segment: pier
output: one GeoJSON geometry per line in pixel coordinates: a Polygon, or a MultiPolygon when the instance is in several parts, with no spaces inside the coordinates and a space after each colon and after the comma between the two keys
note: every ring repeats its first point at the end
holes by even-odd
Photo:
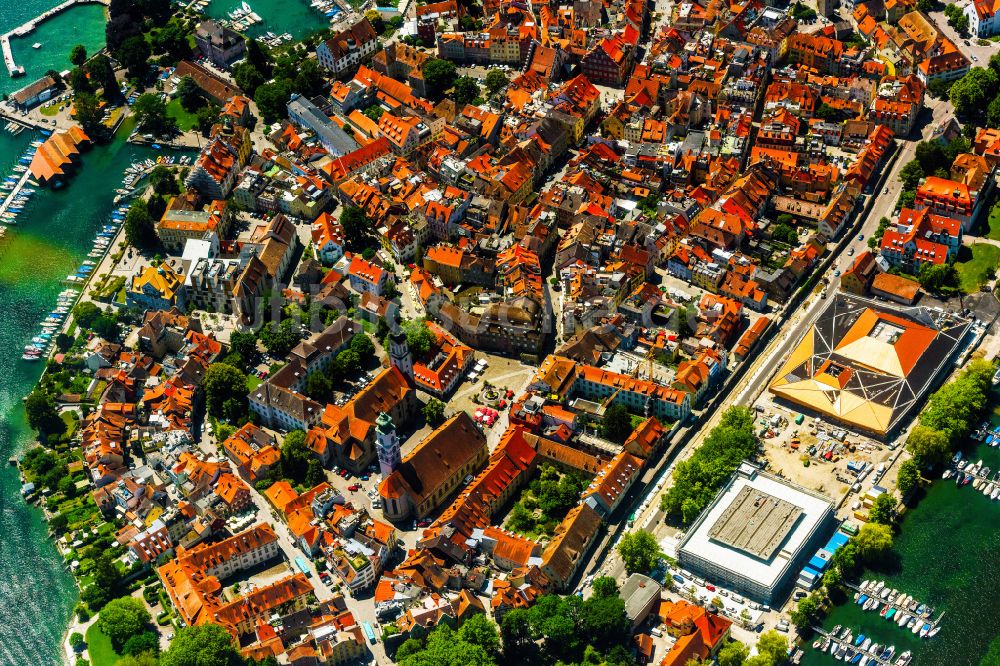
{"type": "Polygon", "coordinates": [[[13,55],[10,41],[12,37],[23,37],[31,33],[42,23],[52,17],[76,5],[99,3],[106,6],[110,6],[110,0],[65,0],[65,1],[6,33],[0,36],[0,47],[2,51],[5,65],[9,74],[12,78],[24,75],[25,71],[23,67],[16,64],[13,55]]]}
{"type": "MultiPolygon", "coordinates": [[[[902,605],[897,602],[898,598],[891,602],[887,599],[882,599],[877,593],[875,597],[878,601],[878,606],[870,612],[880,612],[883,607],[888,606],[889,609],[896,609],[893,617],[886,620],[887,624],[896,624],[898,628],[898,619],[904,613],[917,619],[920,623],[930,625],[931,630],[935,629],[941,622],[944,616],[944,611],[935,619],[931,619],[929,612],[927,617],[915,613],[921,602],[917,600],[913,600],[907,605],[902,605]]],[[[845,582],[844,586],[862,595],[872,596],[870,593],[863,591],[860,587],[850,583],[845,582]]],[[[899,629],[906,631],[911,631],[904,626],[899,629]]],[[[903,592],[898,592],[898,596],[905,596],[903,592]]],[[[856,603],[856,600],[851,602],[856,603]]]]}
{"type": "Polygon", "coordinates": [[[0,214],[7,212],[12,202],[17,196],[23,188],[31,176],[30,168],[23,173],[13,189],[9,192],[6,195],[2,202],[0,202],[0,214]]]}
{"type": "MultiPolygon", "coordinates": [[[[851,640],[841,640],[840,638],[821,628],[813,626],[812,629],[818,635],[830,639],[832,643],[839,646],[843,646],[868,657],[868,664],[875,664],[879,666],[889,666],[892,664],[900,664],[900,666],[910,662],[908,660],[901,662],[902,655],[894,654],[887,659],[882,659],[881,654],[884,654],[884,650],[880,650],[880,654],[877,654],[869,649],[863,649],[859,646],[854,646],[853,641],[854,637],[852,635],[851,640]]],[[[886,648],[889,646],[881,646],[886,648]]]]}

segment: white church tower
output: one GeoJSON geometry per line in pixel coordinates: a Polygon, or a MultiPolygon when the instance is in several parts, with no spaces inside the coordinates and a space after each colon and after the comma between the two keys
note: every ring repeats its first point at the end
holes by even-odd
{"type": "Polygon", "coordinates": [[[382,411],[376,419],[376,450],[383,479],[389,476],[401,463],[400,443],[395,426],[390,416],[382,411]]]}

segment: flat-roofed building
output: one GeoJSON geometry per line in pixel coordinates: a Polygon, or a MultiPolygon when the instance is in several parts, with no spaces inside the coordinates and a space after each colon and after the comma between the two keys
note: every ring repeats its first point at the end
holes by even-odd
{"type": "Polygon", "coordinates": [[[743,464],[687,533],[678,550],[678,559],[682,566],[716,584],[723,585],[759,602],[773,605],[782,600],[794,582],[795,575],[833,529],[834,521],[833,502],[828,497],[762,472],[748,464],[743,464]]]}

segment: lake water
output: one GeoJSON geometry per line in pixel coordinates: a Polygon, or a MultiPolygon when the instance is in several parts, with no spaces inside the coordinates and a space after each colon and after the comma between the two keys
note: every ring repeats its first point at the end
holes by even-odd
{"type": "MultiPolygon", "coordinates": [[[[257,37],[267,32],[278,34],[289,33],[295,39],[299,39],[311,33],[329,26],[329,20],[321,13],[309,5],[309,0],[248,0],[251,10],[262,18],[262,22],[250,27],[247,31],[248,36],[257,37]]],[[[214,18],[227,18],[228,14],[242,5],[242,0],[213,0],[204,11],[208,15],[214,18]]]]}
{"type": "MultiPolygon", "coordinates": [[[[922,640],[872,611],[866,613],[854,603],[838,606],[822,625],[828,630],[839,623],[851,629],[856,637],[859,629],[874,642],[896,646],[896,655],[908,649],[914,654],[914,664],[995,666],[1000,663],[1000,554],[1000,501],[992,501],[969,485],[959,489],[952,479],[935,482],[915,509],[907,513],[895,542],[900,564],[895,571],[867,573],[865,577],[885,580],[888,586],[904,592],[934,607],[936,614],[946,611],[941,631],[934,639],[922,640]]],[[[995,472],[1000,469],[1000,449],[981,444],[967,452],[972,461],[981,459],[995,472]]],[[[823,665],[841,663],[827,654],[818,655],[809,645],[803,665],[823,665]]],[[[1000,416],[995,414],[993,420],[1000,425],[1000,416]]]]}

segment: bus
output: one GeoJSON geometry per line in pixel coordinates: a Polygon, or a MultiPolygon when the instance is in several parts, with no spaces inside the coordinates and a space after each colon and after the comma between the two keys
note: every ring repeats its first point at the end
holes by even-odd
{"type": "Polygon", "coordinates": [[[298,556],[295,559],[295,563],[298,569],[307,577],[311,577],[311,573],[309,568],[305,560],[302,557],[298,556]]]}
{"type": "Polygon", "coordinates": [[[370,624],[364,621],[363,626],[363,630],[368,640],[372,644],[376,644],[376,637],[374,632],[370,624]]]}

